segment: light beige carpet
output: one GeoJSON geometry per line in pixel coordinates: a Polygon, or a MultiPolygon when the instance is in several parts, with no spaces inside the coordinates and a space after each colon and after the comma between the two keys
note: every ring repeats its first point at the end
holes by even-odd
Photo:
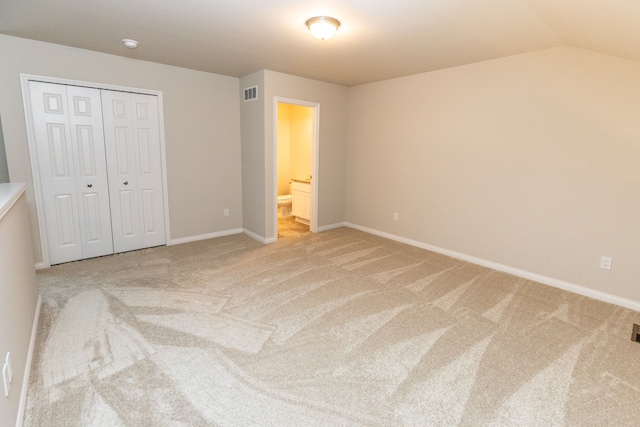
{"type": "Polygon", "coordinates": [[[266,246],[240,235],[65,264],[38,273],[43,301],[28,397],[25,426],[455,426],[511,425],[516,426],[567,426],[639,425],[637,406],[640,401],[640,344],[630,341],[632,323],[640,323],[638,313],[342,227],[328,232],[286,238],[266,246]]]}

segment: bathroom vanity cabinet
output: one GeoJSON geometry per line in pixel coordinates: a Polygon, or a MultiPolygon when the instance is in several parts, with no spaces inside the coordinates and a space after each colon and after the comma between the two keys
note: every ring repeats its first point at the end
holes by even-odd
{"type": "Polygon", "coordinates": [[[296,217],[296,221],[306,224],[309,224],[311,213],[311,205],[310,182],[302,181],[292,180],[292,215],[296,217]]]}

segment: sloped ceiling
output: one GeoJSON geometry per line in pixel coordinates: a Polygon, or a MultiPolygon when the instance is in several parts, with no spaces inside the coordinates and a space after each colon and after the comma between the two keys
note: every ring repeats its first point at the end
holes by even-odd
{"type": "Polygon", "coordinates": [[[350,86],[558,46],[569,45],[640,61],[640,2],[636,0],[343,0],[336,1],[272,0],[7,0],[0,0],[0,33],[237,77],[266,69],[350,86]],[[305,26],[306,19],[320,15],[329,15],[341,21],[342,27],[332,40],[323,42],[313,39],[305,26]],[[129,50],[121,44],[123,37],[140,41],[139,49],[129,50]]]}

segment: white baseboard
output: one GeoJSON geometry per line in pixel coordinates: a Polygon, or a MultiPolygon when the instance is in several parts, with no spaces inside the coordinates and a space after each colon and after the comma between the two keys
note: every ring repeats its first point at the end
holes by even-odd
{"type": "MultiPolygon", "coordinates": [[[[226,230],[207,234],[192,236],[184,238],[172,239],[167,245],[174,245],[209,239],[214,238],[242,233],[259,242],[264,244],[268,244],[277,242],[277,236],[266,238],[255,233],[247,229],[241,228],[226,230]]],[[[317,231],[320,232],[342,227],[347,226],[347,222],[342,222],[319,227],[317,231]]],[[[36,269],[38,269],[38,264],[36,264],[36,269]]],[[[44,265],[41,262],[40,265],[44,265]]]]}
{"type": "Polygon", "coordinates": [[[529,280],[547,285],[605,302],[620,306],[636,311],[640,311],[640,302],[613,295],[582,286],[505,265],[439,247],[422,242],[373,229],[355,224],[346,222],[345,226],[385,238],[396,241],[458,259],[506,273],[529,280]]]}
{"type": "Polygon", "coordinates": [[[183,238],[173,239],[168,243],[169,246],[198,241],[203,240],[226,236],[230,235],[243,233],[243,228],[238,228],[236,229],[224,230],[222,231],[193,236],[183,238]]]}
{"type": "Polygon", "coordinates": [[[39,263],[35,263],[35,269],[37,270],[41,270],[47,268],[49,268],[43,263],[45,262],[37,262],[39,263]]]}
{"type": "Polygon", "coordinates": [[[38,295],[38,298],[36,307],[28,351],[23,380],[16,422],[16,427],[22,427],[26,408],[26,404],[31,366],[34,352],[41,305],[42,301],[41,295],[38,295]]]}
{"type": "Polygon", "coordinates": [[[255,233],[247,229],[243,229],[242,232],[249,237],[259,242],[264,244],[268,244],[273,243],[277,241],[277,235],[276,237],[266,238],[255,233]]]}
{"type": "Polygon", "coordinates": [[[340,223],[336,223],[323,226],[319,226],[317,229],[317,232],[322,232],[342,227],[349,226],[347,225],[348,223],[346,222],[338,222],[340,223]]]}

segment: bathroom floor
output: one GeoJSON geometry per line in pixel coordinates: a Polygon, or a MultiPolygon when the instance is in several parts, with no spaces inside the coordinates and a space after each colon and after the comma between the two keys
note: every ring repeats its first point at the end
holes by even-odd
{"type": "Polygon", "coordinates": [[[280,239],[290,237],[297,237],[307,233],[310,231],[309,226],[295,221],[294,216],[286,218],[278,218],[278,238],[280,239]]]}

